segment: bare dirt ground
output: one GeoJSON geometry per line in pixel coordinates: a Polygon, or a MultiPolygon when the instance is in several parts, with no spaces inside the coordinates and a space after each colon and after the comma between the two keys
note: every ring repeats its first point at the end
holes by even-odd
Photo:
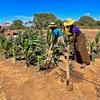
{"type": "Polygon", "coordinates": [[[6,60],[0,58],[0,100],[100,100],[100,59],[96,59],[96,61],[91,63],[90,65],[83,69],[80,68],[80,65],[75,62],[74,62],[76,66],[74,72],[71,72],[71,79],[73,82],[73,91],[67,91],[66,80],[65,76],[65,72],[58,67],[63,66],[63,63],[60,63],[59,66],[52,69],[50,69],[46,71],[38,72],[36,68],[32,66],[28,67],[30,68],[25,68],[25,62],[23,61],[19,61],[13,64],[11,60],[10,59],[6,60]]]}
{"type": "Polygon", "coordinates": [[[85,35],[87,39],[91,39],[92,42],[94,39],[95,39],[97,31],[98,32],[100,32],[100,29],[81,29],[82,32],[86,34],[85,35]]]}
{"type": "MultiPolygon", "coordinates": [[[[98,59],[94,62],[91,62],[91,65],[87,66],[87,68],[83,69],[80,68],[80,64],[79,66],[76,62],[76,67],[74,72],[71,72],[71,78],[73,82],[73,91],[67,91],[67,88],[65,78],[65,72],[63,71],[58,67],[55,68],[47,71],[39,72],[33,67],[25,68],[25,66],[24,61],[21,61],[14,64],[9,60],[3,61],[5,60],[0,60],[0,100],[100,100],[99,94],[100,96],[100,90],[98,85],[100,85],[100,59],[98,59]],[[79,79],[81,78],[86,79],[86,80],[79,79]],[[98,91],[96,90],[99,89],[98,91]],[[80,78],[78,78],[79,76],[80,78]]],[[[62,66],[62,64],[58,65],[61,66],[62,66]]]]}

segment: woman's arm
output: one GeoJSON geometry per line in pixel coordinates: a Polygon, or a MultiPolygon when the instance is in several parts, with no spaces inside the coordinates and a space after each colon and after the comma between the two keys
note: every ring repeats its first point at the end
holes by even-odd
{"type": "Polygon", "coordinates": [[[73,33],[72,36],[75,41],[76,38],[76,33],[73,33]]]}
{"type": "Polygon", "coordinates": [[[75,39],[76,41],[76,33],[72,33],[74,34],[70,35],[69,40],[67,43],[68,44],[72,43],[75,39]]]}

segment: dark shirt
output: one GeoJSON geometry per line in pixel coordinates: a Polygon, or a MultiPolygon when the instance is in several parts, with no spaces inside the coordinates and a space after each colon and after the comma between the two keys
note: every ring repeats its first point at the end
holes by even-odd
{"type": "Polygon", "coordinates": [[[79,36],[81,33],[80,29],[77,27],[73,25],[72,27],[71,25],[71,28],[69,32],[72,33],[73,36],[73,33],[76,33],[76,36],[79,36]]]}

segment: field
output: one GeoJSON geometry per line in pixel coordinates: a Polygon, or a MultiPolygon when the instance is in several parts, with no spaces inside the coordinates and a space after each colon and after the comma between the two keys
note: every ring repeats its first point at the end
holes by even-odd
{"type": "Polygon", "coordinates": [[[100,29],[81,29],[82,32],[87,34],[85,35],[87,36],[91,39],[94,39],[96,35],[95,32],[96,34],[99,30],[100,32],[100,29]]]}
{"type": "MultiPolygon", "coordinates": [[[[64,64],[65,63],[59,63],[58,67],[55,67],[51,69],[48,69],[44,71],[38,71],[36,67],[31,66],[27,68],[26,67],[25,62],[24,60],[15,62],[14,64],[12,61],[12,59],[9,59],[5,60],[1,55],[0,60],[0,100],[100,100],[100,60],[98,57],[95,61],[92,61],[90,65],[83,69],[81,69],[79,64],[74,61],[75,65],[76,65],[75,69],[76,70],[71,72],[71,79],[73,82],[73,91],[67,91],[67,88],[65,78],[65,71],[63,71],[59,68],[62,67],[65,69],[64,64]]],[[[82,29],[82,30],[86,35],[87,38],[94,39],[96,35],[96,33],[100,30],[94,30],[82,29]]]]}

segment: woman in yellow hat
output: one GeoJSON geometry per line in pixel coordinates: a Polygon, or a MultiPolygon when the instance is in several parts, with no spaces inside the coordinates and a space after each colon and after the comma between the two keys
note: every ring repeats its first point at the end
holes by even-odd
{"type": "Polygon", "coordinates": [[[90,59],[88,53],[88,51],[86,47],[86,42],[84,34],[81,32],[79,28],[74,25],[74,21],[75,22],[73,19],[69,18],[64,22],[64,27],[68,29],[68,31],[71,33],[72,37],[73,41],[74,39],[74,44],[76,55],[77,61],[82,64],[81,68],[84,68],[85,66],[90,64],[90,59]]]}

